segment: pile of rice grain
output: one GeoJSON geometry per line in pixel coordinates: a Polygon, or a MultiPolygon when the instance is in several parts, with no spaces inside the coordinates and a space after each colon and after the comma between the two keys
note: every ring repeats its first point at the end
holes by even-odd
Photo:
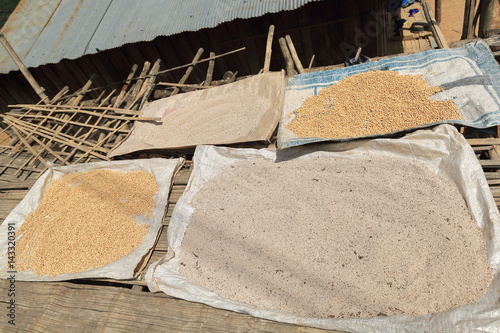
{"type": "Polygon", "coordinates": [[[318,95],[307,98],[299,108],[294,111],[296,116],[286,127],[299,137],[338,138],[346,138],[389,133],[436,122],[462,119],[455,104],[448,100],[435,100],[428,98],[437,92],[442,91],[441,87],[429,86],[421,75],[401,75],[393,71],[381,71],[377,70],[352,75],[344,78],[335,84],[319,91],[318,95]]]}
{"type": "Polygon", "coordinates": [[[86,172],[67,174],[58,179],[52,181],[43,194],[43,198],[36,210],[28,215],[18,231],[21,237],[17,243],[18,254],[17,258],[17,269],[21,271],[33,271],[36,275],[53,276],[65,273],[75,273],[103,266],[119,259],[135,250],[141,243],[150,226],[136,224],[134,216],[151,216],[154,205],[154,196],[158,190],[157,184],[153,175],[144,171],[131,171],[127,172],[108,170],[96,170],[86,172]]]}
{"type": "Polygon", "coordinates": [[[463,199],[454,185],[430,172],[424,165],[410,160],[391,157],[378,158],[293,160],[277,163],[262,159],[254,159],[234,163],[208,182],[193,198],[194,214],[183,239],[180,257],[181,273],[194,283],[203,286],[225,298],[256,306],[322,318],[367,317],[399,314],[412,316],[433,313],[477,301],[489,286],[492,276],[481,230],[473,220],[463,199]]]}

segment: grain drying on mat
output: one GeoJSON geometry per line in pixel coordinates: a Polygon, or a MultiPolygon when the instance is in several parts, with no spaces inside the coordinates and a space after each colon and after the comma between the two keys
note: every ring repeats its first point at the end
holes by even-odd
{"type": "Polygon", "coordinates": [[[428,98],[437,92],[442,91],[441,87],[427,85],[422,75],[401,75],[393,71],[370,71],[346,77],[335,84],[320,90],[318,95],[307,98],[299,108],[294,111],[295,117],[286,127],[299,137],[336,138],[345,138],[390,133],[422,125],[436,122],[462,119],[455,104],[449,100],[435,100],[428,98]]]}
{"type": "Polygon", "coordinates": [[[419,315],[433,313],[477,301],[489,286],[492,276],[481,230],[473,220],[463,199],[454,185],[430,172],[424,165],[410,160],[391,157],[378,158],[293,160],[277,163],[262,159],[236,162],[208,182],[194,197],[192,203],[195,209],[181,245],[180,272],[193,282],[217,293],[222,297],[263,308],[279,310],[321,318],[366,317],[390,315],[419,315]]]}
{"type": "Polygon", "coordinates": [[[75,273],[103,266],[119,259],[135,250],[141,243],[150,226],[136,224],[134,217],[141,216],[151,216],[154,206],[154,196],[159,189],[153,175],[144,171],[131,171],[127,172],[108,170],[94,170],[86,172],[67,174],[58,179],[52,181],[43,194],[43,198],[36,210],[28,215],[18,231],[21,236],[17,243],[18,255],[17,259],[18,271],[33,271],[36,275],[53,276],[65,273],[75,273]]]}

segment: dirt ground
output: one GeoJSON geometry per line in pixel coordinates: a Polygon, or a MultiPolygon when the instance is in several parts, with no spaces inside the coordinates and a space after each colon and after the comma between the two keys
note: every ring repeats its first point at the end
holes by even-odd
{"type": "MultiPolygon", "coordinates": [[[[442,0],[442,23],[441,21],[440,26],[445,36],[447,42],[452,42],[460,40],[461,38],[463,21],[465,4],[465,0],[442,0]]],[[[495,1],[495,10],[493,16],[493,23],[492,28],[500,28],[500,1],[495,1]]],[[[428,1],[433,9],[434,9],[435,0],[428,1]]],[[[475,1],[479,4],[479,0],[475,1]]]]}

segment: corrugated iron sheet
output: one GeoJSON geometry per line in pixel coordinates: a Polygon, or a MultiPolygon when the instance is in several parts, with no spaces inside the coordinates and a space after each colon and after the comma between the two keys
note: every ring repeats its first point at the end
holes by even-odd
{"type": "MultiPolygon", "coordinates": [[[[122,46],[127,43],[152,40],[161,35],[167,36],[186,31],[195,31],[205,28],[210,28],[237,18],[249,18],[286,10],[293,10],[307,3],[318,0],[188,0],[181,1],[173,0],[22,0],[2,30],[27,67],[35,67],[49,63],[56,63],[65,58],[72,59],[104,50],[122,46]]],[[[17,68],[4,49],[0,46],[0,73],[7,73],[17,68]]]]}

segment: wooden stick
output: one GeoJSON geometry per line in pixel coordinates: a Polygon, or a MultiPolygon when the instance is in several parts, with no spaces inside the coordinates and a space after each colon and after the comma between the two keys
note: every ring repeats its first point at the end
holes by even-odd
{"type": "Polygon", "coordinates": [[[67,86],[65,86],[58,92],[50,102],[49,104],[55,103],[58,100],[63,96],[69,91],[69,87],[67,86]]]}
{"type": "Polygon", "coordinates": [[[24,145],[32,155],[37,156],[39,157],[37,157],[44,166],[49,167],[51,167],[50,166],[46,160],[43,157],[39,156],[32,146],[24,139],[16,128],[16,126],[15,126],[13,127],[12,128],[13,132],[16,134],[23,143],[24,145]]]}
{"type": "MultiPolygon", "coordinates": [[[[191,63],[191,65],[187,68],[185,73],[181,79],[180,78],[179,84],[184,84],[189,77],[192,72],[194,67],[198,61],[204,51],[203,48],[200,48],[194,57],[191,63]]],[[[171,94],[171,96],[175,95],[181,90],[178,88],[176,86],[171,94]]]]}
{"type": "Polygon", "coordinates": [[[136,64],[134,64],[131,69],[131,70],[128,75],[124,85],[123,85],[119,94],[113,105],[115,108],[119,107],[123,99],[130,84],[133,77],[134,77],[136,70],[137,72],[138,65],[136,64]]]}
{"type": "Polygon", "coordinates": [[[141,90],[142,89],[143,83],[146,77],[145,76],[149,71],[151,64],[149,61],[146,61],[141,72],[140,77],[136,82],[132,88],[131,87],[130,94],[129,93],[124,100],[126,101],[125,109],[131,109],[137,100],[136,98],[141,90]]]}
{"type": "Polygon", "coordinates": [[[43,88],[39,85],[35,79],[28,70],[20,58],[10,44],[2,32],[0,30],[0,42],[4,47],[8,53],[23,75],[34,90],[44,103],[48,104],[50,100],[45,93],[43,88]]]}
{"type": "Polygon", "coordinates": [[[270,25],[266,44],[266,51],[265,55],[263,71],[264,73],[269,72],[270,68],[271,57],[272,51],[272,45],[275,27],[274,25],[270,25]]]}
{"type": "Polygon", "coordinates": [[[435,15],[438,26],[441,22],[442,16],[442,0],[435,0],[435,15]]]}
{"type": "MultiPolygon", "coordinates": [[[[122,115],[105,115],[106,118],[113,119],[131,120],[136,121],[152,121],[157,122],[163,119],[160,117],[129,117],[122,115]]],[[[90,111],[78,109],[72,109],[68,106],[63,106],[68,108],[66,109],[58,109],[53,112],[68,113],[77,113],[86,114],[99,117],[102,113],[90,111]]],[[[32,109],[34,110],[47,111],[51,110],[46,108],[33,106],[32,109]]],[[[101,110],[107,110],[116,111],[112,108],[103,107],[97,109],[101,110]]],[[[129,112],[125,112],[123,114],[136,115],[136,113],[129,112]]],[[[9,114],[10,116],[14,116],[13,114],[9,114]]],[[[30,117],[27,114],[26,117],[30,117]]],[[[87,109],[92,109],[91,107],[87,109]]],[[[117,110],[122,110],[121,108],[117,110]]],[[[2,116],[0,113],[0,117],[2,116]]]]}
{"type": "Polygon", "coordinates": [[[479,37],[483,38],[486,37],[484,33],[486,30],[491,29],[495,4],[495,0],[481,0],[480,3],[480,7],[478,10],[480,11],[479,28],[479,37]]]}
{"type": "Polygon", "coordinates": [[[356,62],[359,58],[361,54],[362,48],[360,47],[358,47],[358,49],[355,55],[354,61],[355,60],[356,62]]]}
{"type": "MultiPolygon", "coordinates": [[[[42,147],[53,156],[57,159],[63,162],[64,162],[64,160],[59,154],[52,150],[49,146],[45,145],[42,141],[35,137],[32,138],[42,147]]],[[[24,134],[28,133],[23,128],[18,126],[15,124],[14,123],[14,128],[24,133],[24,134]]],[[[41,153],[43,151],[40,151],[37,155],[41,153]]],[[[34,156],[38,158],[36,155],[34,156]]]]}
{"type": "Polygon", "coordinates": [[[75,100],[74,103],[74,105],[79,105],[85,94],[90,88],[90,87],[97,76],[96,74],[92,74],[88,81],[86,83],[82,88],[75,100]]]}
{"type": "Polygon", "coordinates": [[[159,71],[160,67],[161,59],[157,59],[157,60],[154,64],[149,74],[154,76],[150,76],[148,79],[147,78],[143,87],[144,92],[142,94],[142,98],[138,108],[138,110],[142,110],[146,102],[147,102],[154,87],[155,86],[156,76],[155,74],[159,71]]]}
{"type": "Polygon", "coordinates": [[[315,59],[315,55],[313,54],[309,63],[308,70],[310,71],[312,67],[314,59],[315,59]]]}
{"type": "MultiPolygon", "coordinates": [[[[108,130],[110,128],[93,124],[88,124],[90,118],[92,117],[88,117],[86,122],[70,121],[67,122],[67,124],[75,125],[78,126],[91,128],[104,130],[108,130]]],[[[63,121],[62,119],[57,117],[46,115],[26,115],[24,116],[30,118],[43,119],[47,119],[59,121],[63,121]]],[[[9,114],[7,115],[13,116],[17,118],[19,116],[17,115],[9,114]]],[[[154,118],[156,121],[156,119],[160,119],[161,121],[161,118],[154,118]]],[[[74,135],[77,137],[78,133],[74,135]]],[[[129,118],[127,119],[131,119],[133,118],[129,118]]],[[[127,132],[129,131],[125,131],[123,132],[127,132]]]]}
{"type": "Polygon", "coordinates": [[[428,2],[424,1],[422,5],[427,22],[428,22],[434,37],[439,48],[449,48],[449,46],[440,28],[437,24],[434,18],[428,2]]]}
{"type": "MultiPolygon", "coordinates": [[[[55,134],[53,129],[41,128],[35,133],[39,136],[51,139],[62,144],[73,146],[77,146],[79,141],[89,146],[92,146],[92,143],[87,142],[63,133],[59,133],[55,134]]],[[[33,125],[29,123],[25,122],[18,122],[17,125],[29,129],[33,129],[33,125]]],[[[14,123],[16,118],[12,119],[9,117],[4,117],[5,122],[14,123]]],[[[109,150],[104,148],[99,148],[98,150],[106,154],[109,150]]],[[[103,156],[97,153],[93,152],[91,152],[96,154],[98,158],[103,156]]]]}
{"type": "Polygon", "coordinates": [[[292,40],[290,36],[286,34],[285,39],[286,41],[293,60],[295,64],[295,66],[300,74],[304,73],[304,69],[299,58],[295,48],[292,40]]]}
{"type": "Polygon", "coordinates": [[[461,39],[468,39],[472,38],[474,34],[473,25],[474,13],[476,5],[476,0],[465,0],[464,15],[463,25],[462,30],[462,34],[461,39]]]}
{"type": "Polygon", "coordinates": [[[204,85],[188,84],[184,84],[165,82],[159,82],[156,84],[163,86],[177,87],[184,88],[182,87],[188,88],[203,89],[210,88],[212,87],[208,86],[205,85],[206,81],[205,81],[204,85]]]}
{"type": "MultiPolygon", "coordinates": [[[[109,133],[108,134],[105,138],[101,139],[93,148],[94,149],[99,146],[101,145],[117,131],[121,129],[125,124],[123,124],[123,125],[118,128],[117,128],[113,131],[109,133]]],[[[86,156],[88,156],[87,152],[77,159],[74,163],[78,163],[79,162],[86,156]]],[[[106,159],[108,159],[107,156],[106,159]]]]}
{"type": "MultiPolygon", "coordinates": [[[[198,60],[196,64],[202,63],[208,61],[245,50],[247,48],[243,47],[238,49],[217,55],[216,56],[198,60]]],[[[188,64],[182,65],[164,70],[158,72],[156,75],[165,74],[165,73],[188,67],[193,65],[190,63],[188,64]]],[[[123,80],[106,85],[89,90],[89,92],[101,89],[118,85],[126,82],[126,80],[123,80]]],[[[144,79],[150,76],[146,75],[142,77],[136,77],[130,80],[133,80],[144,79]]],[[[71,94],[73,95],[66,96],[69,97],[76,96],[76,94],[71,94]]]]}
{"type": "Polygon", "coordinates": [[[286,66],[287,75],[290,76],[297,74],[294,68],[294,64],[289,50],[286,41],[283,37],[279,39],[279,41],[280,47],[285,60],[286,66]]]}
{"type": "MultiPolygon", "coordinates": [[[[208,67],[205,81],[203,85],[204,86],[210,86],[213,77],[213,73],[215,62],[214,60],[210,60],[209,63],[208,67]]],[[[214,52],[210,52],[210,57],[215,57],[215,53],[214,52]]]]}

